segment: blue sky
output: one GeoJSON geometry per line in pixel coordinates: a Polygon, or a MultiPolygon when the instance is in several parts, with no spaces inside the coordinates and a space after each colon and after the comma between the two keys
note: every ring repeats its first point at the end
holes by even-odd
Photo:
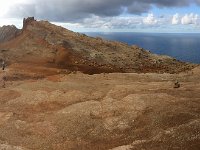
{"type": "Polygon", "coordinates": [[[172,14],[178,13],[182,14],[193,13],[200,14],[200,7],[195,4],[191,4],[191,5],[183,7],[178,7],[166,8],[168,7],[164,8],[159,8],[154,6],[152,10],[153,13],[158,14],[162,13],[163,14],[169,14],[174,15],[172,14]]]}
{"type": "Polygon", "coordinates": [[[65,27],[74,31],[83,32],[162,32],[169,33],[173,32],[190,33],[200,33],[200,0],[131,0],[14,0],[0,0],[0,8],[1,12],[0,17],[0,26],[9,24],[13,24],[20,28],[22,25],[22,21],[24,17],[33,16],[39,20],[47,20],[58,25],[65,27]]]}

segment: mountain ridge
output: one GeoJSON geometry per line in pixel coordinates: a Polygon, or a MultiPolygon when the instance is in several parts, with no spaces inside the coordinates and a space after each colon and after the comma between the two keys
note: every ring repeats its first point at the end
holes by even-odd
{"type": "Polygon", "coordinates": [[[1,59],[6,59],[10,64],[18,62],[31,63],[42,65],[57,67],[67,69],[71,71],[82,71],[80,72],[91,74],[107,72],[130,72],[145,73],[149,72],[164,73],[177,73],[186,71],[194,68],[194,65],[187,63],[182,62],[170,57],[166,56],[160,56],[149,52],[137,46],[130,46],[124,43],[113,41],[109,41],[98,37],[94,38],[88,36],[84,34],[77,33],[58,26],[52,24],[47,21],[36,21],[33,16],[23,20],[23,28],[16,33],[19,33],[11,38],[6,38],[0,45],[0,50],[4,53],[0,55],[1,59]]]}

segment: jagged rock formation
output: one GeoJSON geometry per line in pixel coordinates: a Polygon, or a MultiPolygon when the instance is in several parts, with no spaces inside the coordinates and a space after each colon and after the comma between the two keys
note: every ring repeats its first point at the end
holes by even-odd
{"type": "Polygon", "coordinates": [[[12,39],[16,37],[20,34],[20,30],[18,29],[13,25],[9,26],[6,26],[0,27],[0,43],[11,40],[12,39]]]}
{"type": "Polygon", "coordinates": [[[35,64],[52,66],[64,68],[74,71],[79,71],[91,74],[95,73],[108,72],[161,72],[176,73],[187,70],[188,70],[194,67],[189,64],[178,61],[170,57],[166,56],[159,56],[151,53],[143,49],[136,46],[130,46],[126,44],[118,42],[110,41],[99,38],[92,38],[85,35],[73,32],[61,27],[52,24],[46,21],[37,21],[32,17],[23,20],[23,28],[21,34],[15,38],[0,45],[0,51],[4,51],[2,52],[0,57],[5,57],[9,63],[20,62],[31,63],[35,64]]]}
{"type": "Polygon", "coordinates": [[[25,17],[23,20],[23,30],[25,30],[29,23],[33,22],[31,21],[37,21],[33,18],[35,17],[29,17],[26,19],[25,17]]]}

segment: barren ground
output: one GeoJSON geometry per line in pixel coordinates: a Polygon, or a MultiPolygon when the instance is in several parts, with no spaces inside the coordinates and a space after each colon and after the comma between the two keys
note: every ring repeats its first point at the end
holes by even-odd
{"type": "Polygon", "coordinates": [[[128,73],[124,74],[120,73],[88,75],[77,72],[73,74],[63,70],[20,64],[12,64],[3,74],[2,70],[0,75],[7,74],[6,88],[0,88],[0,150],[64,150],[105,150],[109,149],[118,150],[139,150],[143,149],[154,150],[167,150],[171,149],[200,150],[200,68],[196,68],[186,73],[176,74],[144,74],[128,73]],[[181,83],[181,87],[177,89],[172,88],[176,79],[181,83]]]}

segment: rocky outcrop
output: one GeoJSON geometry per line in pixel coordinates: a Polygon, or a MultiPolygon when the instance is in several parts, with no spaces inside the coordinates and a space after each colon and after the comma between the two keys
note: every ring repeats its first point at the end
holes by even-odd
{"type": "Polygon", "coordinates": [[[35,17],[27,17],[29,18],[24,18],[23,21],[23,29],[26,29],[29,24],[34,21],[37,21],[33,18],[35,17]]]}
{"type": "Polygon", "coordinates": [[[7,26],[0,27],[0,43],[5,42],[17,37],[20,33],[20,30],[18,29],[13,25],[9,26],[11,25],[7,26]]]}

